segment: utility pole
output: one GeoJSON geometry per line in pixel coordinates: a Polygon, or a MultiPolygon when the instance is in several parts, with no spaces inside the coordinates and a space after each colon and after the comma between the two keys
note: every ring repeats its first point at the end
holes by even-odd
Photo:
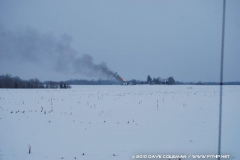
{"type": "MultiPolygon", "coordinates": [[[[225,25],[225,12],[226,4],[226,0],[223,0],[223,9],[222,26],[222,39],[221,44],[222,42],[221,47],[221,60],[220,69],[221,67],[220,72],[220,95],[219,112],[219,127],[218,144],[218,155],[221,155],[221,138],[222,122],[222,93],[223,77],[223,69],[224,53],[224,41],[225,25]]],[[[218,160],[222,159],[219,156],[218,160]]]]}

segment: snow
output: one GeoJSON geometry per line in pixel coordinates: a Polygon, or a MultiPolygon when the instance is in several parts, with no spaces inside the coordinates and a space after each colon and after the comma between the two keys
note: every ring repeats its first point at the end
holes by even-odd
{"type": "MultiPolygon", "coordinates": [[[[108,86],[72,86],[72,89],[0,89],[0,160],[38,160],[47,159],[52,160],[67,159],[100,160],[117,159],[115,160],[133,159],[132,156],[141,155],[196,155],[205,154],[217,155],[218,143],[219,93],[219,86],[192,86],[186,85],[176,86],[154,85],[140,85],[132,86],[110,85],[108,86]],[[29,144],[31,147],[31,155],[28,149],[29,144]]],[[[230,159],[240,159],[240,124],[240,86],[223,86],[223,93],[222,146],[222,154],[230,155],[230,159]]]]}

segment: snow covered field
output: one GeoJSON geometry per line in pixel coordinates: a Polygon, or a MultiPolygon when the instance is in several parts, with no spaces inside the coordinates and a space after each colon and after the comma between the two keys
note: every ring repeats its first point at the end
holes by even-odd
{"type": "MultiPolygon", "coordinates": [[[[72,89],[0,89],[0,160],[40,160],[44,159],[53,160],[65,159],[69,160],[73,159],[92,160],[128,160],[133,159],[132,156],[141,155],[174,155],[179,154],[183,155],[208,154],[212,155],[217,154],[218,140],[219,86],[173,86],[155,85],[129,86],[114,85],[110,86],[73,86],[72,89]],[[31,147],[31,155],[29,153],[29,144],[31,147]]],[[[229,159],[240,160],[240,86],[223,86],[223,92],[222,154],[230,155],[229,159]]],[[[190,157],[189,160],[194,158],[190,157]]]]}

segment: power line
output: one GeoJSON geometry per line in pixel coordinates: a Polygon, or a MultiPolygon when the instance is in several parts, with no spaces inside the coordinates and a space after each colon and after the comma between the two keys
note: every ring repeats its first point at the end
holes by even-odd
{"type": "MultiPolygon", "coordinates": [[[[219,127],[218,144],[218,155],[222,154],[221,153],[221,138],[222,122],[222,92],[223,88],[222,90],[223,80],[223,70],[224,54],[224,42],[225,26],[225,12],[226,4],[226,0],[223,0],[223,9],[222,26],[222,39],[221,44],[222,42],[221,47],[221,56],[220,73],[220,94],[219,111],[219,127]]],[[[219,156],[218,160],[222,159],[219,156]]]]}

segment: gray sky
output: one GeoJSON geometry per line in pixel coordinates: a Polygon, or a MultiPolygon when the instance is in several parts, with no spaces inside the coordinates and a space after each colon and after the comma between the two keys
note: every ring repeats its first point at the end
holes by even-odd
{"type": "MultiPolygon", "coordinates": [[[[147,76],[166,78],[172,76],[179,81],[219,81],[220,67],[221,38],[222,18],[222,0],[216,0],[132,0],[119,0],[115,1],[111,0],[80,0],[50,0],[42,0],[38,1],[34,0],[0,0],[0,74],[4,74],[8,73],[23,79],[38,78],[41,80],[56,80],[79,79],[86,78],[90,79],[107,78],[99,72],[88,72],[86,63],[77,64],[77,62],[91,62],[90,68],[97,68],[104,61],[112,72],[116,72],[126,80],[133,79],[146,80],[147,76]],[[89,59],[82,59],[86,55],[93,56],[89,59]]],[[[226,17],[225,48],[224,75],[224,81],[240,81],[240,0],[227,0],[226,17]]]]}

